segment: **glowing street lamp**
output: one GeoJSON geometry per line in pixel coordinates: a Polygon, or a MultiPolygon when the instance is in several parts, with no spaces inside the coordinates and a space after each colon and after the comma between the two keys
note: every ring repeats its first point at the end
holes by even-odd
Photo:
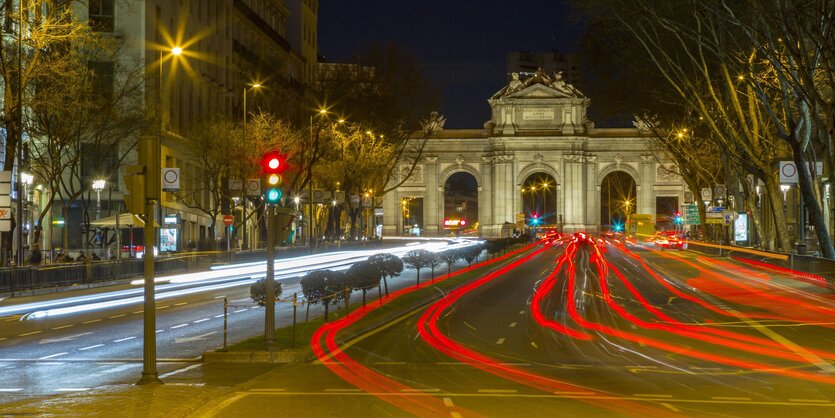
{"type": "Polygon", "coordinates": [[[97,180],[93,181],[92,186],[93,190],[96,191],[97,198],[96,203],[96,220],[100,219],[101,210],[101,206],[100,193],[104,189],[106,184],[106,180],[102,179],[97,180]]]}

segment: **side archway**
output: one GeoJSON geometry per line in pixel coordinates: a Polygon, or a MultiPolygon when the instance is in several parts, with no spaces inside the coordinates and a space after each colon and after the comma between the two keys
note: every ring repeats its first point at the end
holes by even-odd
{"type": "Polygon", "coordinates": [[[554,179],[558,185],[562,183],[557,172],[552,166],[546,163],[536,162],[537,163],[532,163],[524,167],[517,176],[517,187],[522,187],[526,179],[535,173],[545,173],[554,179]]]}

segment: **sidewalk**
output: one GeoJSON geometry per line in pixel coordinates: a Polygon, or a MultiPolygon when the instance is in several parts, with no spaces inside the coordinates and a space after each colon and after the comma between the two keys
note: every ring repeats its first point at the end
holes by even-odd
{"type": "Polygon", "coordinates": [[[45,398],[34,398],[0,405],[0,416],[18,415],[73,417],[183,417],[188,416],[212,400],[234,390],[232,387],[191,386],[173,384],[140,386],[127,384],[103,387],[91,391],[62,395],[57,395],[45,398]]]}

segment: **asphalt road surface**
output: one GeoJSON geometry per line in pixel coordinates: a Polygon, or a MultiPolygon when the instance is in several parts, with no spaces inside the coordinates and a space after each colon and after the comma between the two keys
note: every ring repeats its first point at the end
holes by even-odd
{"type": "MultiPolygon", "coordinates": [[[[10,299],[0,301],[0,404],[27,397],[86,391],[102,386],[137,382],[142,370],[143,328],[142,283],[10,299]]],[[[263,334],[264,309],[255,305],[249,295],[249,286],[258,276],[263,277],[264,262],[207,272],[186,274],[161,278],[157,286],[156,327],[158,370],[161,379],[167,383],[203,385],[231,385],[259,374],[272,367],[253,366],[205,365],[200,361],[203,352],[223,346],[224,298],[229,302],[226,314],[229,344],[263,334]]],[[[276,274],[283,287],[282,300],[276,307],[276,323],[278,328],[291,324],[293,305],[289,300],[295,292],[302,298],[298,275],[316,268],[343,268],[380,250],[346,251],[278,261],[276,274]]],[[[459,244],[436,241],[384,249],[395,254],[422,247],[438,249],[448,248],[459,244]]],[[[413,285],[415,272],[407,270],[398,278],[389,280],[389,287],[393,290],[413,285]]],[[[320,315],[321,305],[311,306],[311,316],[320,315]]],[[[300,304],[297,318],[303,321],[305,308],[300,304]]],[[[371,291],[368,297],[376,297],[376,291],[371,291]]]]}
{"type": "Polygon", "coordinates": [[[246,382],[226,398],[203,410],[207,416],[255,416],[267,409],[300,416],[722,416],[831,416],[835,414],[834,331],[835,295],[821,287],[724,258],[709,257],[689,251],[659,251],[652,247],[588,242],[581,238],[547,246],[490,267],[495,272],[444,296],[440,301],[358,337],[322,334],[320,362],[276,368],[246,382]]]}

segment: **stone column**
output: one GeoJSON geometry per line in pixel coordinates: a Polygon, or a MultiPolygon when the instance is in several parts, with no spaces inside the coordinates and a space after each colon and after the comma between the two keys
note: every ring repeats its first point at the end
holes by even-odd
{"type": "Polygon", "coordinates": [[[479,234],[483,237],[493,237],[493,231],[494,227],[493,214],[494,203],[493,196],[493,158],[490,156],[482,156],[481,175],[481,182],[478,186],[478,212],[480,229],[479,234]]]}
{"type": "Polygon", "coordinates": [[[383,197],[383,236],[397,236],[402,229],[400,229],[402,222],[402,210],[400,204],[400,193],[396,189],[386,193],[383,197]]]}
{"type": "Polygon", "coordinates": [[[591,233],[596,232],[600,232],[600,207],[599,205],[600,193],[598,189],[597,166],[597,155],[590,154],[585,156],[585,174],[584,178],[585,184],[586,205],[585,210],[585,227],[586,231],[591,233]]]}
{"type": "Polygon", "coordinates": [[[565,232],[576,232],[584,229],[585,219],[583,161],[583,156],[579,154],[567,154],[564,159],[565,183],[564,188],[565,212],[564,216],[565,232]]]}
{"type": "Polygon", "coordinates": [[[494,165],[494,174],[493,182],[494,186],[493,207],[493,224],[500,234],[503,226],[505,222],[514,222],[513,208],[514,200],[515,185],[513,181],[513,166],[514,156],[510,154],[495,156],[494,165]]]}
{"type": "Polygon", "coordinates": [[[425,156],[426,163],[423,172],[423,177],[426,187],[424,197],[424,204],[423,208],[424,220],[424,235],[432,237],[438,236],[440,230],[439,225],[439,213],[442,213],[443,207],[442,185],[439,185],[439,167],[437,163],[438,156],[425,156]],[[442,191],[439,192],[439,186],[442,191]]]}
{"type": "Polygon", "coordinates": [[[641,177],[636,181],[637,189],[637,204],[636,209],[637,213],[646,214],[651,214],[655,217],[654,179],[655,175],[655,159],[653,155],[641,155],[640,174],[641,177]]]}

